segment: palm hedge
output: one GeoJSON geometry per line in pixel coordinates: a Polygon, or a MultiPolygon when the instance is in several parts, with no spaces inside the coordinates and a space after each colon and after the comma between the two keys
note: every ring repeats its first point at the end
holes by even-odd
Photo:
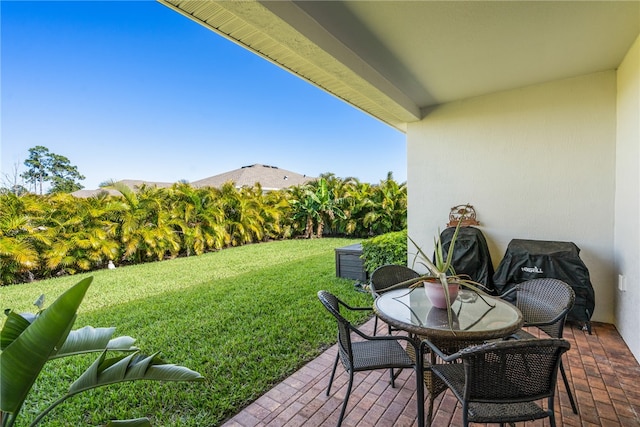
{"type": "Polygon", "coordinates": [[[19,283],[105,268],[110,260],[117,265],[136,264],[194,255],[252,243],[303,237],[310,238],[324,236],[369,237],[406,228],[406,184],[396,184],[391,175],[376,185],[361,182],[354,178],[343,179],[325,173],[321,178],[306,185],[265,193],[260,186],[236,188],[231,181],[220,188],[196,188],[186,183],[177,183],[169,188],[143,186],[134,190],[116,182],[109,186],[118,190],[123,196],[111,196],[104,192],[91,198],[78,198],[62,193],[42,196],[31,194],[17,195],[5,190],[0,193],[0,285],[19,283]]]}

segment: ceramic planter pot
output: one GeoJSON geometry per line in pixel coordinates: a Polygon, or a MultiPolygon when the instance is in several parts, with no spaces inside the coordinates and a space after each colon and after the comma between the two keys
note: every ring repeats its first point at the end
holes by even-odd
{"type": "Polygon", "coordinates": [[[431,302],[434,307],[438,308],[445,309],[452,304],[455,300],[458,294],[459,290],[459,284],[448,284],[449,298],[448,302],[445,297],[445,293],[441,283],[438,281],[425,281],[424,286],[425,292],[428,298],[431,302]]]}

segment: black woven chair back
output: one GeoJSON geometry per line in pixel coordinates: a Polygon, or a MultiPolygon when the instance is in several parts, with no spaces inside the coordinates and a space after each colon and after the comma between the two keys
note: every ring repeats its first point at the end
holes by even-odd
{"type": "Polygon", "coordinates": [[[502,403],[529,401],[552,396],[555,391],[557,371],[561,356],[570,346],[567,340],[560,339],[529,339],[500,341],[477,347],[472,347],[467,351],[463,351],[461,357],[463,361],[467,378],[466,383],[464,400],[471,402],[502,403]]]}
{"type": "MultiPolygon", "coordinates": [[[[375,296],[385,292],[390,287],[408,280],[414,279],[420,276],[417,272],[405,266],[399,265],[393,265],[389,264],[377,268],[371,275],[370,281],[371,291],[375,296]]],[[[408,287],[409,285],[404,286],[408,287]]]]}
{"type": "Polygon", "coordinates": [[[517,285],[515,304],[522,313],[525,326],[536,326],[547,334],[553,338],[561,338],[563,334],[563,330],[566,318],[574,304],[575,298],[575,294],[571,286],[561,280],[550,278],[541,278],[523,282],[517,285]]]}
{"type": "Polygon", "coordinates": [[[351,323],[343,317],[340,312],[340,300],[334,295],[326,291],[318,291],[318,297],[327,310],[336,318],[338,326],[338,343],[340,359],[347,370],[350,370],[353,365],[353,355],[351,337],[351,323]]]}
{"type": "Polygon", "coordinates": [[[362,332],[343,317],[340,312],[341,308],[345,310],[372,311],[366,307],[354,307],[345,303],[329,292],[325,291],[318,291],[318,297],[327,310],[334,316],[338,324],[338,350],[327,389],[327,396],[329,396],[339,359],[349,374],[349,380],[338,422],[338,427],[341,425],[353,385],[355,372],[383,369],[389,369],[391,373],[391,386],[394,387],[394,378],[392,369],[413,368],[416,374],[416,398],[418,409],[418,426],[425,425],[423,416],[424,410],[423,379],[423,366],[420,358],[417,362],[412,360],[401,343],[412,348],[415,355],[419,353],[418,345],[412,340],[404,336],[370,336],[362,332]],[[357,338],[353,343],[351,337],[352,332],[357,338]]]}

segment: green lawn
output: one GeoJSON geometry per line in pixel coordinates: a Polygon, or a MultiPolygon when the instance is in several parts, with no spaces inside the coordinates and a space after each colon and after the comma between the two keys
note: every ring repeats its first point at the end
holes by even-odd
{"type": "MultiPolygon", "coordinates": [[[[32,302],[43,292],[49,303],[65,290],[85,276],[94,275],[94,280],[80,309],[76,326],[117,326],[117,335],[131,335],[145,354],[160,351],[165,360],[188,367],[201,373],[206,381],[194,383],[167,383],[139,382],[112,386],[76,396],[49,414],[42,426],[98,425],[114,418],[122,419],[149,416],[154,426],[217,426],[336,341],[336,323],[319,303],[316,294],[321,289],[329,290],[353,305],[372,305],[370,295],[354,291],[353,281],[335,277],[334,249],[355,242],[347,239],[292,240],[243,246],[201,256],[120,268],[26,284],[0,288],[2,308],[33,312],[32,302]]],[[[23,413],[24,424],[33,417],[29,414],[43,408],[57,397],[97,356],[93,355],[55,361],[50,370],[37,381],[23,413]]]]}

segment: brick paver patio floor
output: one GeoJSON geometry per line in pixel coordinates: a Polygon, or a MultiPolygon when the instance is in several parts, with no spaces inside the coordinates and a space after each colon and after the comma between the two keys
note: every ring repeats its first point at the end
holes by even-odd
{"type": "MultiPolygon", "coordinates": [[[[591,335],[574,325],[566,325],[564,337],[571,342],[571,348],[564,358],[564,364],[579,410],[579,415],[573,414],[568,397],[559,374],[556,416],[557,426],[611,426],[640,427],[640,366],[612,324],[593,323],[591,335]]],[[[348,379],[342,366],[338,366],[331,396],[326,397],[326,388],[337,349],[333,346],[226,422],[225,427],[282,426],[336,426],[348,379]]],[[[355,374],[354,384],[343,426],[416,426],[415,380],[413,370],[404,370],[396,381],[396,388],[391,388],[387,371],[362,372],[355,374]]],[[[435,400],[433,426],[461,426],[461,406],[448,390],[435,400]]],[[[527,427],[549,426],[548,419],[520,424],[527,427]]],[[[361,327],[364,332],[370,333],[373,327],[373,319],[361,327]]],[[[383,324],[379,326],[383,332],[387,326],[383,324]]]]}

